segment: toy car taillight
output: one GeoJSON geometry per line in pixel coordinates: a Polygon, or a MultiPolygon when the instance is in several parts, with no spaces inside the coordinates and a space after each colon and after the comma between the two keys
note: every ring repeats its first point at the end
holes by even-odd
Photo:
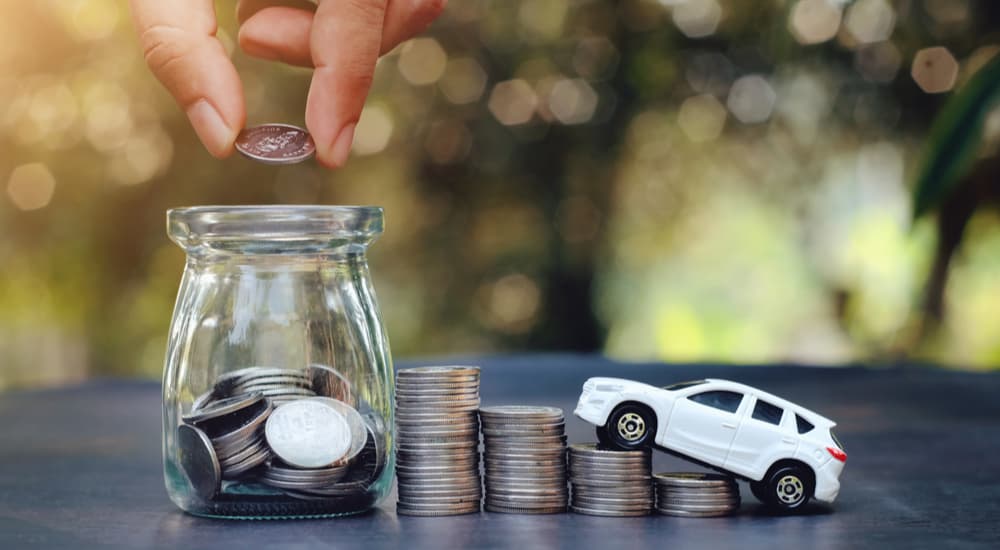
{"type": "Polygon", "coordinates": [[[827,450],[833,458],[841,462],[846,462],[847,458],[847,454],[842,450],[835,447],[827,447],[827,450]]]}

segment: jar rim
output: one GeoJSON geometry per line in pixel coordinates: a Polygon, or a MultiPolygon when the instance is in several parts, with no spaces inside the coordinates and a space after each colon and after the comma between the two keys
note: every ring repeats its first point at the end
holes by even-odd
{"type": "Polygon", "coordinates": [[[200,206],[176,208],[167,211],[167,230],[171,238],[183,246],[194,242],[231,241],[298,241],[302,240],[364,242],[378,236],[383,231],[383,208],[376,206],[313,205],[250,205],[246,206],[200,206]]]}

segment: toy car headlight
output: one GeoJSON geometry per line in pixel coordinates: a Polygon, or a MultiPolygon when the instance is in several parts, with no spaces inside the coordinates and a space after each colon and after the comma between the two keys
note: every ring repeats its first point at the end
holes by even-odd
{"type": "Polygon", "coordinates": [[[624,390],[624,386],[617,384],[599,384],[595,387],[597,391],[606,392],[620,392],[624,390]]]}

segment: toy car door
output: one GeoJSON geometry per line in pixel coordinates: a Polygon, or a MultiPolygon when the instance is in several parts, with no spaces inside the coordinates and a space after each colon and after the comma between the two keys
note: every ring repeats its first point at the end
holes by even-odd
{"type": "Polygon", "coordinates": [[[720,467],[724,464],[729,448],[732,443],[739,425],[739,411],[741,404],[745,399],[742,393],[723,390],[710,390],[692,394],[686,398],[678,399],[671,413],[662,445],[679,452],[720,467]]]}
{"type": "Polygon", "coordinates": [[[760,398],[748,397],[745,417],[740,425],[725,464],[726,469],[756,480],[761,478],[772,463],[781,458],[790,458],[794,456],[799,441],[791,427],[791,415],[783,408],[760,398]]]}

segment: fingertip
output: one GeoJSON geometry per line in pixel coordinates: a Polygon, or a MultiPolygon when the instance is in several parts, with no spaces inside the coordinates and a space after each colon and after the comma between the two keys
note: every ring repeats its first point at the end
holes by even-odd
{"type": "Polygon", "coordinates": [[[208,100],[200,99],[189,106],[186,112],[190,122],[200,140],[211,155],[217,158],[225,158],[232,154],[236,138],[243,124],[235,124],[227,123],[220,113],[208,100]]]}

